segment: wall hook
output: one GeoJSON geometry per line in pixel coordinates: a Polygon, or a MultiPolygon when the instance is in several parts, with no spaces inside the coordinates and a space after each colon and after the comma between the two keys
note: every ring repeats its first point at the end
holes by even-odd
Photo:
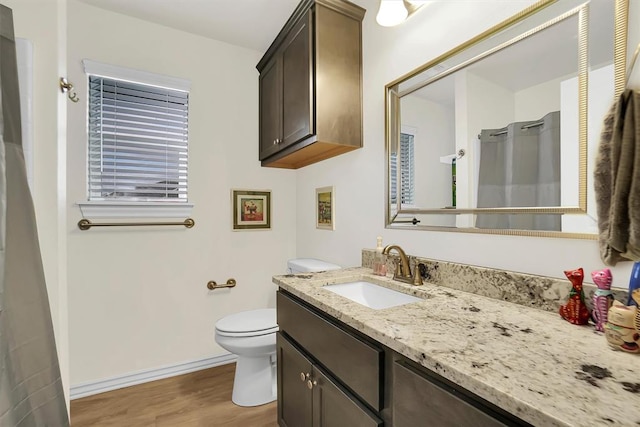
{"type": "Polygon", "coordinates": [[[72,102],[76,103],[80,100],[79,99],[76,94],[76,92],[71,92],[74,88],[73,84],[69,82],[66,78],[62,77],[61,77],[59,81],[60,88],[62,93],[68,93],[68,97],[72,102]]]}

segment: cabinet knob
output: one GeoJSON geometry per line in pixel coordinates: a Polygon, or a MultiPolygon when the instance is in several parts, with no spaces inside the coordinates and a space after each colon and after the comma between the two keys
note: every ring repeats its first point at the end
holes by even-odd
{"type": "Polygon", "coordinates": [[[308,389],[312,390],[314,386],[317,386],[317,381],[315,380],[312,381],[310,378],[308,381],[307,379],[307,385],[308,389]]]}
{"type": "Polygon", "coordinates": [[[277,140],[276,138],[273,142],[273,145],[277,145],[277,140]]]}
{"type": "Polygon", "coordinates": [[[301,372],[300,374],[300,378],[302,382],[306,382],[305,381],[310,378],[310,373],[306,373],[301,372]]]}

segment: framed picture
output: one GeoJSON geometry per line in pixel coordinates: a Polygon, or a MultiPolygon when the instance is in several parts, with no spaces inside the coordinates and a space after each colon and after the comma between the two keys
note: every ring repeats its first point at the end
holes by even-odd
{"type": "Polygon", "coordinates": [[[271,190],[248,190],[232,189],[232,203],[233,231],[243,230],[270,229],[271,219],[271,190]]]}
{"type": "Polygon", "coordinates": [[[331,187],[322,187],[316,189],[316,228],[320,229],[335,230],[335,204],[334,193],[335,195],[334,187],[330,186],[331,187]]]}

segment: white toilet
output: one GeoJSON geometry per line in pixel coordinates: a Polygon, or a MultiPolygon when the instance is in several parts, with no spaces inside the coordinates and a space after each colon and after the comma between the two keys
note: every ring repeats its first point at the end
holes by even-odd
{"type": "MultiPolygon", "coordinates": [[[[241,312],[224,317],[216,322],[215,331],[215,341],[223,348],[237,356],[237,360],[232,397],[232,401],[239,406],[255,406],[265,404],[273,401],[277,398],[276,381],[276,333],[278,329],[275,308],[267,308],[241,312]]],[[[297,273],[314,272],[339,269],[340,266],[315,259],[305,258],[288,260],[288,273],[297,273]]]]}

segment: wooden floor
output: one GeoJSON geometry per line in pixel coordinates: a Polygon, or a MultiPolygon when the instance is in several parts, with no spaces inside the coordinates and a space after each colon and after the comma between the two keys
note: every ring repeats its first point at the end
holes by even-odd
{"type": "Polygon", "coordinates": [[[229,364],[188,374],[121,389],[71,401],[71,423],[72,427],[95,426],[142,427],[153,426],[185,426],[212,427],[222,426],[267,427],[277,426],[276,417],[276,402],[256,407],[238,407],[231,402],[231,396],[235,364],[229,364]]]}

